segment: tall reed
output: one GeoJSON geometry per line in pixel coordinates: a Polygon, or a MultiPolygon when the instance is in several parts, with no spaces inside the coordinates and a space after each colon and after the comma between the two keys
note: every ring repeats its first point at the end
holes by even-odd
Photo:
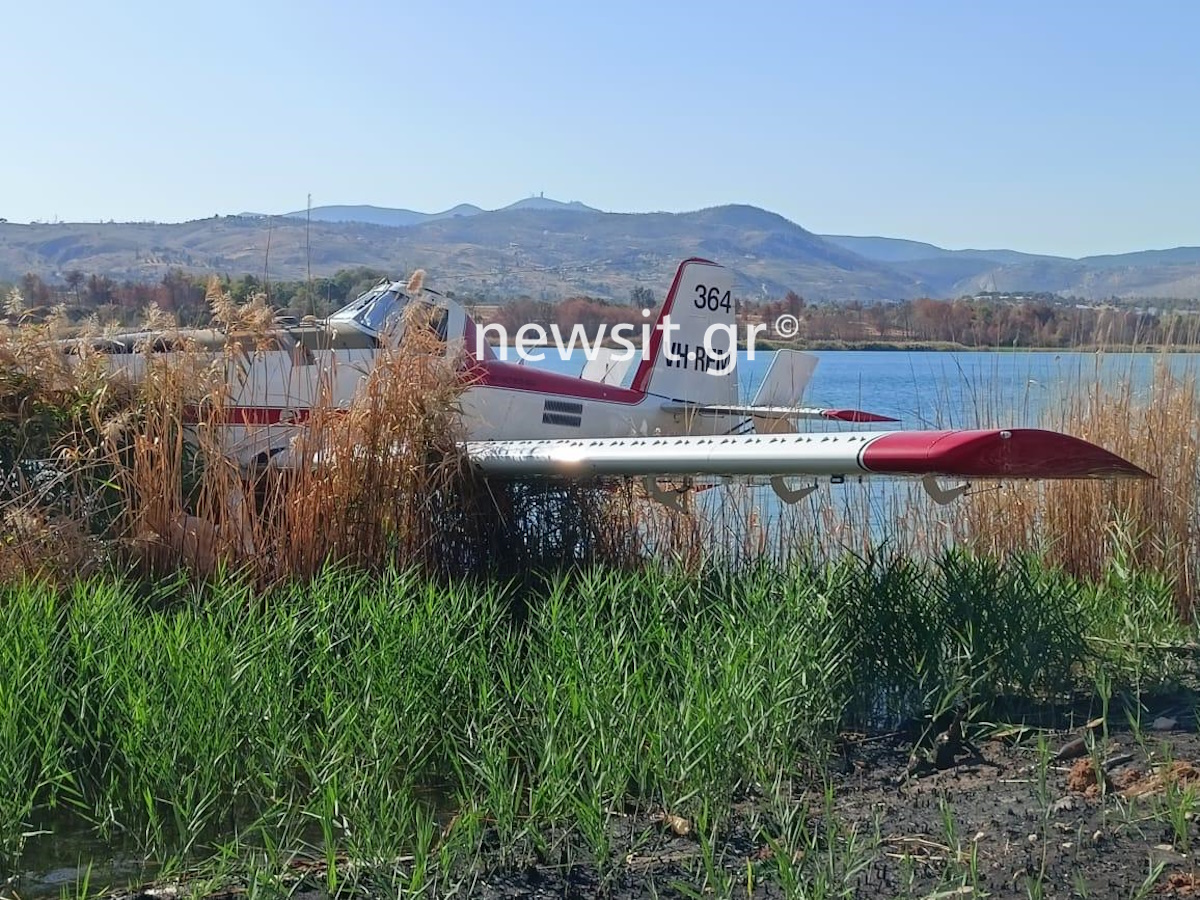
{"type": "Polygon", "coordinates": [[[336,404],[326,382],[313,401],[310,419],[292,441],[293,469],[244,472],[229,462],[223,418],[249,360],[273,347],[271,310],[258,297],[238,306],[215,285],[209,299],[224,337],[217,348],[198,346],[156,313],[139,359],[140,379],[113,377],[106,354],[64,355],[54,324],[10,329],[0,337],[0,507],[7,539],[0,544],[0,578],[18,578],[33,570],[62,577],[124,559],[162,573],[181,567],[209,576],[221,566],[251,570],[260,584],[312,575],[332,560],[373,569],[414,562],[446,572],[511,572],[598,560],[629,567],[663,559],[697,568],[712,560],[832,558],[841,553],[870,554],[877,549],[928,556],[959,544],[993,555],[1036,550],[1081,576],[1097,578],[1115,559],[1165,574],[1185,607],[1194,593],[1200,562],[1196,505],[1200,427],[1194,370],[1166,353],[1145,379],[1133,368],[1114,377],[1111,356],[1064,374],[1050,403],[1025,382],[967,371],[952,358],[932,404],[937,411],[962,407],[970,421],[938,421],[946,426],[1040,423],[1095,441],[1159,476],[1151,483],[978,484],[963,500],[946,507],[935,506],[916,485],[825,487],[796,507],[780,510],[767,491],[721,487],[686,499],[684,514],[647,500],[638,483],[484,483],[474,476],[459,449],[460,364],[426,328],[410,327],[403,348],[384,348],[349,405],[336,404]],[[183,352],[155,353],[164,340],[183,352]]]}
{"type": "MultiPolygon", "coordinates": [[[[94,564],[125,559],[160,573],[183,567],[207,577],[221,567],[242,569],[262,584],[293,577],[309,578],[331,561],[373,569],[415,563],[445,572],[508,570],[557,553],[560,559],[580,560],[580,543],[599,548],[613,532],[595,522],[609,503],[601,489],[485,485],[473,475],[461,451],[457,399],[464,386],[461,360],[415,318],[428,314],[419,302],[408,305],[404,344],[382,346],[350,402],[337,402],[327,376],[306,405],[309,417],[285,450],[295,464],[286,469],[264,465],[248,471],[232,461],[229,430],[222,426],[253,361],[278,349],[269,310],[259,297],[239,306],[215,285],[209,297],[222,336],[215,348],[157,316],[133,356],[116,357],[88,349],[96,337],[65,347],[47,326],[9,330],[0,343],[0,461],[6,474],[0,503],[10,539],[0,545],[0,574],[14,579],[39,568],[52,578],[80,572],[85,555],[94,564]],[[544,509],[558,504],[557,531],[546,515],[529,517],[529,500],[541,496],[544,509]],[[590,510],[592,524],[580,530],[567,521],[590,510]]],[[[248,440],[261,439],[269,426],[250,427],[248,440]]]]}
{"type": "Polygon", "coordinates": [[[983,553],[1010,553],[1038,549],[1052,562],[1082,577],[1096,580],[1115,563],[1161,574],[1171,581],[1182,613],[1190,615],[1200,574],[1200,409],[1195,368],[1190,360],[1164,353],[1156,359],[1147,377],[1138,377],[1132,366],[1118,379],[1098,363],[1091,376],[1083,376],[1042,412],[1042,424],[1099,444],[1154,474],[1155,480],[1122,482],[1082,481],[1019,483],[971,494],[966,499],[957,533],[966,544],[983,553]]]}

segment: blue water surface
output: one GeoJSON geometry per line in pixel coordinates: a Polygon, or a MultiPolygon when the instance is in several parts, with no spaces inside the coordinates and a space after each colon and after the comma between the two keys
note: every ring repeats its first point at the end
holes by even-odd
{"type": "MultiPolygon", "coordinates": [[[[805,405],[861,409],[895,417],[907,428],[956,428],[986,426],[1032,427],[1038,425],[1044,411],[1053,414],[1054,407],[1083,386],[1099,382],[1112,386],[1129,379],[1135,393],[1144,392],[1156,364],[1165,364],[1178,374],[1197,369],[1199,354],[1119,353],[1026,351],[850,351],[811,351],[820,360],[802,401],[805,405]]],[[[743,403],[751,401],[773,358],[773,351],[757,351],[752,360],[741,350],[737,369],[743,403]]],[[[561,373],[579,375],[586,361],[581,351],[564,360],[551,351],[543,361],[525,363],[561,373]]]]}

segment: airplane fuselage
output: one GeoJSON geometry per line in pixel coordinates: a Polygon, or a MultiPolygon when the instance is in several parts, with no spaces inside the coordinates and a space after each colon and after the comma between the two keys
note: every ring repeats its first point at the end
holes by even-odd
{"type": "MultiPolygon", "coordinates": [[[[318,410],[347,411],[380,368],[381,357],[404,363],[403,353],[445,363],[448,376],[456,378],[464,448],[473,463],[486,473],[531,476],[602,474],[643,475],[651,492],[655,476],[766,476],[783,502],[796,502],[814,488],[785,484],[784,477],[867,475],[921,478],[939,503],[962,489],[943,490],[930,480],[940,476],[967,478],[1145,478],[1148,473],[1103,449],[1065,435],[1031,429],[956,431],[849,431],[821,434],[796,433],[795,422],[808,418],[867,424],[896,421],[874,413],[797,406],[817,360],[797,351],[777,352],[751,404],[741,404],[735,368],[731,272],[707,260],[691,259],[680,264],[649,340],[631,374],[614,358],[590,360],[579,378],[501,360],[482,338],[472,318],[454,300],[397,282],[382,282],[322,321],[273,328],[266,334],[201,330],[134,334],[86,342],[109,360],[110,369],[140,380],[157,359],[196,365],[195,403],[186,414],[196,436],[201,422],[219,437],[220,451],[243,467],[311,465],[313,448],[295,443],[318,410]],[[217,375],[214,402],[201,402],[205,373],[217,375]]],[[[78,360],[84,355],[78,341],[63,348],[78,360]]]]}
{"type": "MultiPolygon", "coordinates": [[[[223,428],[223,446],[244,466],[268,460],[289,446],[296,432],[322,403],[341,410],[350,406],[384,350],[380,345],[328,333],[320,325],[278,330],[267,336],[225,336],[209,331],[180,332],[163,350],[186,355],[199,372],[216,364],[228,393],[214,415],[205,417],[210,426],[223,428]]],[[[598,382],[497,359],[489,353],[484,360],[466,354],[457,370],[462,386],[458,399],[464,438],[472,441],[704,434],[728,434],[746,426],[745,417],[707,416],[703,419],[663,409],[665,398],[647,390],[598,382]]],[[[140,380],[157,355],[143,344],[108,356],[112,370],[140,380]]],[[[716,377],[698,371],[697,378],[716,377]]]]}

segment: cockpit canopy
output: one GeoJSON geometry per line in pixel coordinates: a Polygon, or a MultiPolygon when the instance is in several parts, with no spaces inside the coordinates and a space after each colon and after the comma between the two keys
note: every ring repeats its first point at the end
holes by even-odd
{"type": "Polygon", "coordinates": [[[421,327],[429,329],[439,340],[447,344],[447,352],[457,352],[468,326],[465,312],[458,304],[435,291],[423,289],[415,301],[407,294],[405,282],[383,280],[328,317],[327,324],[335,329],[349,327],[395,345],[403,339],[406,323],[406,312],[411,305],[421,327]]]}
{"type": "Polygon", "coordinates": [[[332,324],[348,324],[376,336],[382,335],[399,327],[403,312],[409,301],[402,282],[381,282],[329,316],[328,321],[332,324]]]}

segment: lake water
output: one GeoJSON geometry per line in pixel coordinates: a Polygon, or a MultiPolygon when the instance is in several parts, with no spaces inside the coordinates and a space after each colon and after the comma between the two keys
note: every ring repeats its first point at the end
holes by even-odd
{"type": "MultiPolygon", "coordinates": [[[[1064,397],[1076,386],[1100,380],[1112,384],[1131,378],[1136,388],[1147,384],[1157,362],[1165,358],[1175,372],[1195,371],[1200,360],[1199,354],[1116,353],[1024,351],[931,352],[927,351],[812,351],[820,361],[803,399],[804,405],[862,409],[898,418],[903,428],[946,428],[982,425],[1036,426],[1043,409],[1064,397]]],[[[751,401],[775,354],[759,350],[751,361],[741,350],[737,368],[743,402],[751,401]]],[[[578,376],[585,362],[582,352],[565,361],[550,351],[545,361],[525,363],[578,376]]]]}
{"type": "MultiPolygon", "coordinates": [[[[867,425],[820,421],[801,421],[801,430],[926,429],[989,427],[1043,427],[1066,431],[1057,412],[1065,400],[1098,381],[1111,387],[1130,382],[1135,393],[1146,397],[1155,366],[1164,363],[1178,375],[1200,370],[1200,354],[1117,353],[1022,351],[813,351],[819,362],[802,401],[803,405],[861,409],[898,418],[898,424],[867,425]]],[[[954,539],[950,524],[958,516],[958,504],[933,509],[917,481],[874,479],[831,485],[826,478],[815,492],[795,506],[785,506],[768,486],[728,485],[696,495],[694,508],[715,525],[714,531],[725,536],[720,543],[735,548],[745,545],[746,521],[753,521],[765,537],[762,547],[796,545],[799,533],[812,536],[806,545],[836,549],[899,541],[913,552],[918,545],[936,547],[954,539]],[[928,540],[931,522],[942,529],[943,538],[928,540]]],[[[751,401],[775,354],[761,351],[751,360],[741,351],[738,366],[742,402],[751,401]]],[[[581,352],[566,361],[549,352],[545,361],[525,363],[577,376],[586,362],[581,352]]],[[[980,482],[971,491],[997,490],[996,483],[980,482]]],[[[794,478],[791,486],[799,487],[806,479],[794,478]]]]}

